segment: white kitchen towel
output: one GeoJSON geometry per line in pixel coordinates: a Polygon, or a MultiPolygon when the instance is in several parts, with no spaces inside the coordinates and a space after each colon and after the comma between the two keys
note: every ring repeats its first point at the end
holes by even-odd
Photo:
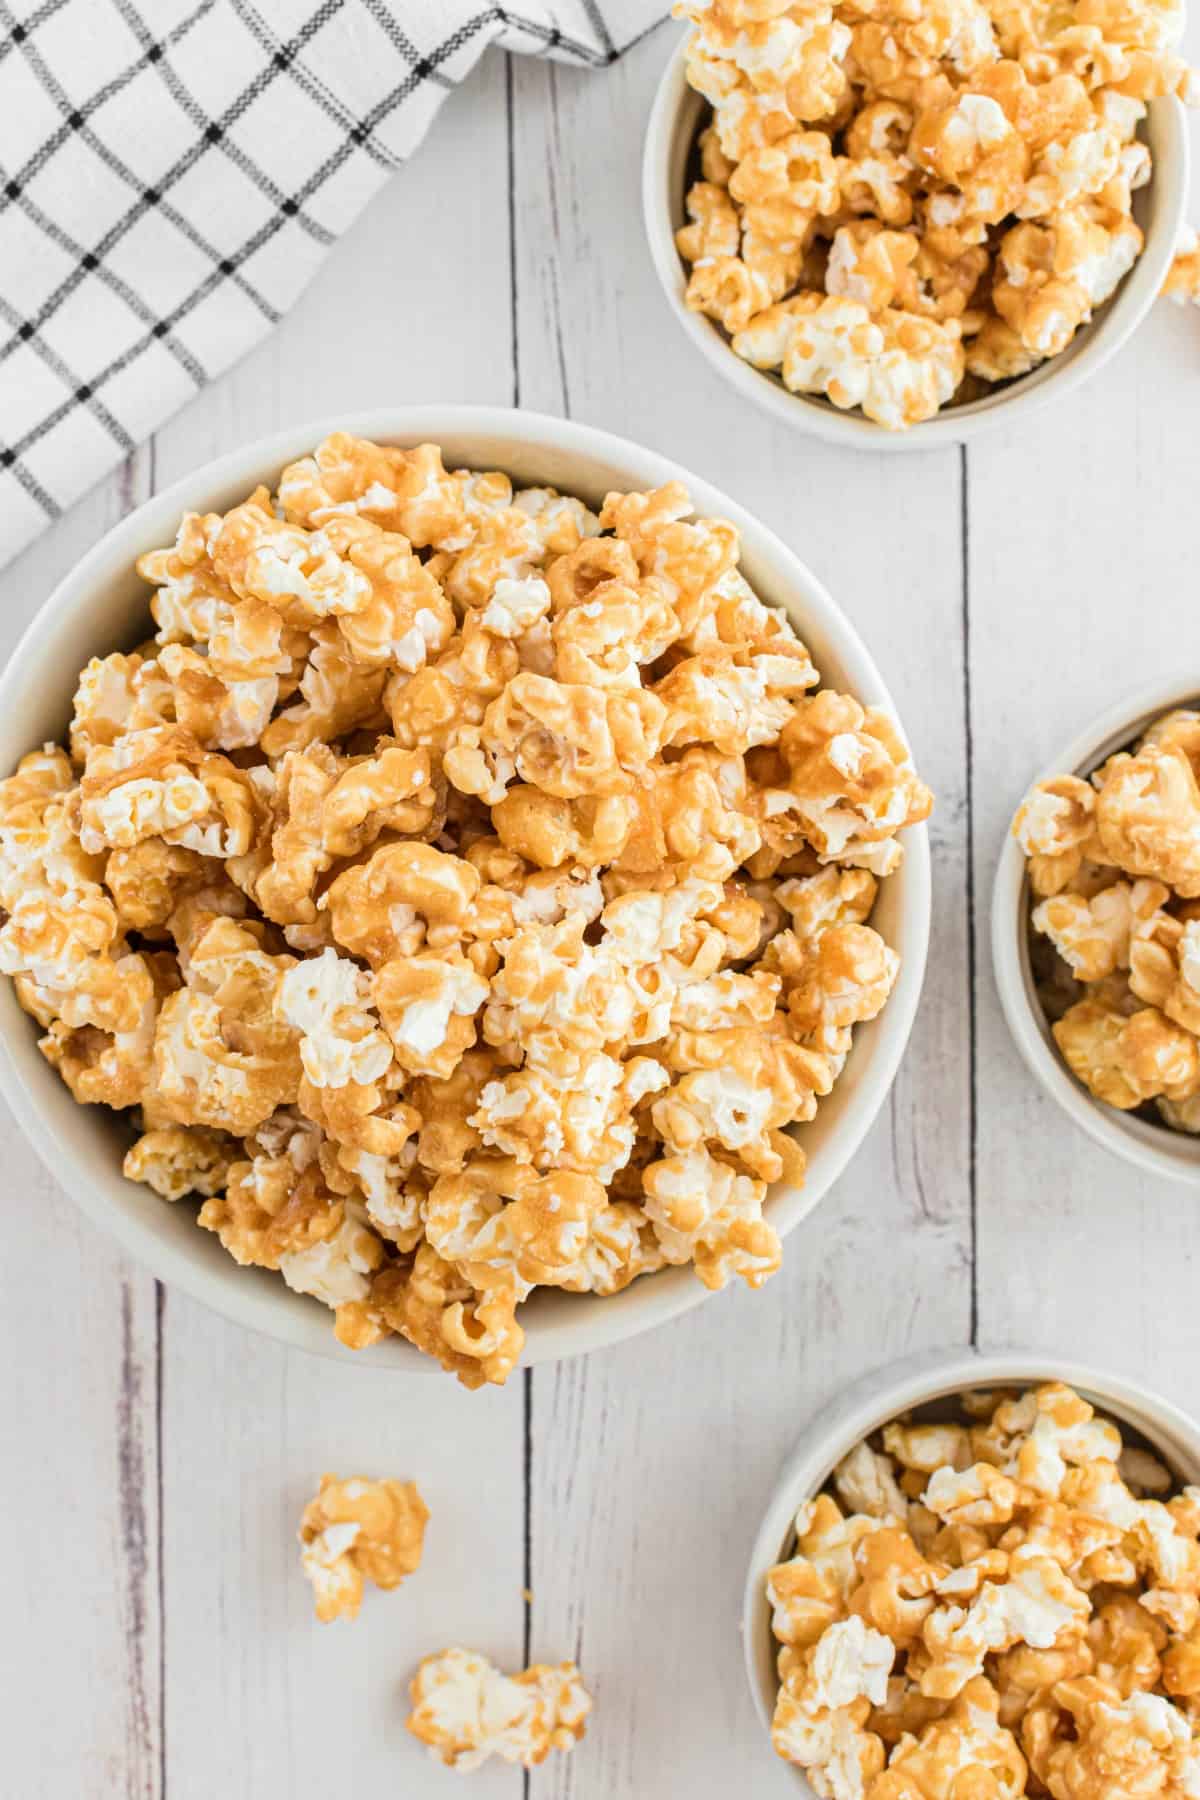
{"type": "Polygon", "coordinates": [[[396,0],[0,0],[0,561],[1,565],[206,382],[241,356],[282,317],[337,239],[389,175],[417,146],[442,100],[467,75],[487,45],[602,67],[651,29],[667,11],[666,0],[396,0]]]}

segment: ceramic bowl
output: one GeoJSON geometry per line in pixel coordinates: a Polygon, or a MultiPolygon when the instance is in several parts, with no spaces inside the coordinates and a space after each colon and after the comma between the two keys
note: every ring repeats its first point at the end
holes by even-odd
{"type": "MultiPolygon", "coordinates": [[[[1063,1381],[1147,1445],[1184,1486],[1200,1481],[1200,1425],[1175,1407],[1129,1379],[1048,1353],[959,1349],[924,1353],[868,1375],[838,1396],[809,1421],[783,1469],[771,1497],[751,1553],[744,1594],[742,1628],[745,1671],[764,1734],[769,1734],[779,1684],[776,1667],[777,1644],[771,1629],[771,1608],[766,1596],[766,1576],[772,1567],[794,1554],[796,1510],[822,1489],[843,1457],[858,1443],[898,1415],[971,1390],[1001,1386],[1023,1388],[1049,1381],[1063,1381]]],[[[799,1768],[780,1760],[803,1794],[816,1798],[813,1789],[799,1768]]]]}
{"type": "Polygon", "coordinates": [[[1060,354],[1027,375],[971,403],[952,408],[906,431],[892,432],[854,411],[841,411],[822,398],[791,393],[777,375],[754,368],[735,354],[725,333],[714,320],[688,309],[684,298],[689,272],[675,245],[674,234],[686,221],[684,203],[696,141],[708,110],[707,102],[686,82],[685,43],[681,42],[665,71],[656,94],[645,139],[642,183],[644,220],[654,265],[669,306],[693,344],[730,386],[781,423],[846,447],[876,451],[930,450],[966,441],[994,425],[1022,423],[1039,408],[1065,396],[1098,372],[1127,341],[1153,305],[1171,263],[1188,199],[1189,144],[1183,108],[1173,97],[1152,102],[1141,133],[1155,160],[1152,180],[1135,198],[1135,216],[1145,235],[1145,250],[1113,296],[1060,354]]]}
{"type": "MultiPolygon", "coordinates": [[[[742,533],[744,573],[768,604],[785,608],[828,682],[895,714],[881,676],[856,631],[810,571],[778,538],[710,484],[631,442],[563,420],[491,408],[423,407],[380,410],[301,425],[224,456],[182,479],[122,521],[60,582],[17,647],[0,683],[0,769],[9,772],[28,749],[64,736],[78,672],[91,655],[133,646],[151,630],[147,588],[134,571],[137,556],[172,540],[182,513],[225,510],[338,427],[374,440],[407,446],[431,439],[443,446],[447,465],[504,469],[520,484],[553,484],[598,506],[607,491],[650,488],[679,478],[688,485],[698,512],[732,519],[742,533]]],[[[0,1089],[49,1169],[85,1211],[158,1275],[237,1322],[306,1349],[352,1358],[360,1365],[432,1371],[436,1365],[397,1337],[361,1353],[345,1352],[333,1337],[330,1313],[316,1301],[296,1295],[273,1273],[237,1266],[213,1235],[197,1228],[191,1203],[167,1204],[120,1173],[128,1129],[102,1108],[79,1106],[37,1049],[38,1027],[19,1007],[10,981],[0,981],[0,1089]]],[[[906,831],[903,867],[883,884],[873,922],[902,957],[901,972],[890,1002],[876,1021],[858,1028],[846,1070],[813,1122],[801,1129],[809,1166],[804,1187],[776,1186],[767,1203],[772,1224],[784,1235],[812,1209],[851,1159],[885,1098],[908,1040],[921,984],[930,919],[930,869],[926,828],[906,831]]],[[[528,1363],[557,1359],[629,1338],[697,1305],[708,1293],[689,1268],[672,1268],[642,1279],[611,1299],[539,1289],[522,1311],[528,1363]]]]}
{"type": "MultiPolygon", "coordinates": [[[[1041,1085],[1084,1131],[1111,1151],[1153,1175],[1200,1184],[1200,1139],[1118,1110],[1096,1099],[1070,1072],[1056,1045],[1036,991],[1030,956],[1028,919],[1032,903],[1024,855],[1010,831],[997,866],[992,905],[992,950],[995,979],[1005,1019],[1024,1060],[1041,1085]]],[[[1113,706],[1068,745],[1023,790],[1052,775],[1069,772],[1086,776],[1115,751],[1126,748],[1166,711],[1200,704],[1197,687],[1174,677],[1113,706]]]]}

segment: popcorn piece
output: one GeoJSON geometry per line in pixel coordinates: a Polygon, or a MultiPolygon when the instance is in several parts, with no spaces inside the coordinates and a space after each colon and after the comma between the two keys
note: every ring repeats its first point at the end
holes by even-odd
{"type": "Polygon", "coordinates": [[[278,1008],[282,1017],[300,1032],[300,1054],[307,1079],[317,1087],[340,1087],[352,1082],[363,1086],[384,1075],[392,1060],[392,1046],[370,1017],[363,1003],[370,991],[368,981],[356,965],[327,948],[317,957],[303,960],[287,971],[279,987],[278,1008]]]}
{"type": "Polygon", "coordinates": [[[210,1196],[223,1191],[233,1158],[233,1147],[229,1139],[203,1127],[168,1126],[145,1132],[125,1156],[122,1170],[127,1179],[146,1183],[165,1199],[173,1201],[192,1193],[210,1196]]]}
{"type": "Polygon", "coordinates": [[[226,750],[255,746],[267,725],[279,697],[279,679],[274,674],[251,680],[226,680],[214,671],[208,658],[185,646],[169,643],[162,652],[158,663],[172,690],[174,715],[179,725],[205,747],[226,750]]]}
{"type": "Polygon", "coordinates": [[[964,1781],[999,1800],[1013,1800],[1025,1793],[1028,1767],[1014,1736],[998,1722],[999,1697],[989,1681],[980,1676],[970,1682],[942,1717],[929,1723],[919,1735],[902,1737],[888,1767],[870,1789],[872,1800],[911,1800],[918,1795],[933,1800],[952,1800],[964,1781]]]}
{"type": "Polygon", "coordinates": [[[306,1505],[299,1532],[302,1568],[313,1587],[317,1619],[325,1623],[341,1617],[355,1618],[360,1608],[366,1579],[385,1590],[395,1588],[419,1567],[429,1512],[414,1483],[324,1474],[317,1495],[306,1505]]]}
{"type": "Polygon", "coordinates": [[[948,1603],[928,1619],[922,1635],[929,1660],[920,1677],[921,1692],[935,1698],[949,1699],[959,1694],[968,1682],[982,1672],[985,1656],[1005,1651],[1019,1641],[1037,1648],[1051,1648],[1072,1632],[1088,1612],[1088,1601],[1053,1560],[1030,1546],[1021,1546],[1010,1558],[1007,1579],[1001,1584],[984,1581],[966,1608],[948,1603]]]}
{"type": "Polygon", "coordinates": [[[576,1666],[569,1661],[558,1665],[534,1665],[514,1677],[505,1676],[481,1654],[453,1647],[423,1660],[411,1682],[413,1709],[407,1721],[409,1731],[428,1746],[432,1757],[461,1772],[475,1770],[492,1757],[529,1769],[543,1762],[553,1748],[568,1752],[583,1735],[592,1702],[576,1666]]]}
{"type": "Polygon", "coordinates": [[[907,1518],[908,1503],[896,1480],[894,1468],[890,1458],[875,1451],[866,1443],[861,1443],[842,1460],[835,1472],[834,1481],[840,1501],[854,1513],[863,1513],[882,1520],[890,1519],[902,1522],[907,1518]]]}
{"type": "Polygon", "coordinates": [[[1152,890],[1157,905],[1138,921],[1130,945],[1130,987],[1138,998],[1160,1008],[1168,1018],[1194,1035],[1200,1032],[1200,920],[1184,920],[1159,909],[1168,900],[1168,890],[1155,883],[1142,882],[1136,886],[1152,890]]]}
{"type": "Polygon", "coordinates": [[[829,1033],[877,1016],[885,1004],[899,972],[899,959],[871,927],[853,924],[829,926],[812,941],[796,974],[798,979],[786,989],[786,1004],[794,1027],[802,1042],[826,1043],[829,1033]]]}
{"type": "Polygon", "coordinates": [[[190,733],[175,727],[162,726],[130,731],[112,746],[97,745],[90,751],[80,790],[80,842],[84,850],[93,853],[116,847],[128,847],[155,836],[209,856],[228,857],[245,854],[257,823],[253,789],[245,774],[224,757],[205,752],[190,733]]]}
{"type": "Polygon", "coordinates": [[[318,741],[331,742],[359,729],[377,727],[383,722],[382,703],[387,666],[371,666],[358,661],[349,648],[339,619],[330,619],[315,625],[310,636],[310,649],[298,681],[299,701],[276,715],[261,736],[260,747],[271,759],[283,756],[288,750],[301,749],[318,741]]]}
{"type": "Polygon", "coordinates": [[[884,1449],[906,1470],[930,1475],[945,1467],[958,1472],[967,1468],[972,1459],[970,1439],[962,1426],[954,1424],[913,1424],[906,1421],[893,1421],[884,1427],[883,1438],[884,1449]]]}
{"type": "Polygon", "coordinates": [[[405,536],[380,529],[359,517],[344,515],[329,523],[324,534],[338,556],[368,584],[369,596],[339,618],[339,630],[352,659],[359,664],[392,668],[413,674],[450,643],[455,623],[453,608],[428,568],[417,558],[405,536]]]}
{"type": "Polygon", "coordinates": [[[842,410],[860,406],[866,416],[894,431],[907,428],[932,415],[951,398],[963,375],[963,356],[958,327],[952,320],[942,324],[891,308],[874,314],[858,301],[837,295],[802,294],[759,312],[733,339],[734,351],[761,369],[781,368],[784,383],[791,391],[822,395],[842,410]]]}
{"type": "Polygon", "coordinates": [[[332,540],[321,530],[312,532],[274,517],[265,488],[261,489],[219,521],[209,540],[212,568],[239,598],[259,601],[279,612],[288,622],[306,629],[327,618],[356,611],[366,605],[371,595],[370,583],[362,572],[340,557],[332,540]]]}
{"type": "Polygon", "coordinates": [[[1048,223],[1023,223],[1012,228],[1000,242],[992,300],[997,312],[1019,336],[1024,347],[1044,358],[1060,354],[1096,307],[1109,297],[1140,254],[1143,240],[1140,229],[1127,217],[1079,203],[1059,210],[1048,223]]]}
{"type": "Polygon", "coordinates": [[[849,1599],[859,1579],[854,1555],[859,1540],[881,1528],[880,1521],[862,1514],[846,1519],[829,1495],[821,1495],[798,1512],[796,1553],[789,1562],[775,1566],[767,1576],[767,1594],[773,1608],[773,1631],[782,1644],[803,1647],[816,1643],[828,1624],[847,1616],[849,1599]]]}
{"type": "Polygon", "coordinates": [[[1187,1101],[1200,1089],[1200,1053],[1192,1035],[1151,1006],[1128,1016],[1099,999],[1078,1001],[1052,1028],[1055,1040],[1072,1072],[1096,1097],[1121,1110],[1131,1110],[1160,1095],[1172,1102],[1187,1101]]]}
{"type": "Polygon", "coordinates": [[[118,653],[102,658],[94,657],[81,673],[75,696],[70,734],[71,754],[76,763],[84,764],[89,750],[96,745],[108,746],[127,731],[170,723],[173,709],[172,680],[161,662],[136,654],[128,656],[118,653]]]}
{"type": "Polygon", "coordinates": [[[1027,347],[1017,332],[996,316],[987,316],[981,329],[965,347],[965,364],[967,375],[988,383],[998,383],[1013,380],[1033,370],[1044,360],[1040,353],[1027,347]]]}
{"type": "Polygon", "coordinates": [[[889,852],[874,849],[892,842],[899,825],[916,823],[928,815],[932,802],[928,789],[917,779],[907,749],[890,724],[875,709],[865,710],[847,696],[827,690],[797,703],[793,717],[780,737],[780,754],[785,770],[782,781],[766,786],[761,803],[776,844],[789,846],[800,833],[812,844],[822,862],[843,862],[885,873],[895,864],[889,852]]]}
{"type": "Polygon", "coordinates": [[[917,284],[910,271],[920,249],[919,240],[908,232],[888,229],[877,220],[865,219],[840,228],[834,233],[825,279],[826,293],[854,300],[875,314],[895,305],[910,311],[917,296],[917,284]]]}
{"type": "Polygon", "coordinates": [[[1017,1497],[1016,1486],[1010,1478],[985,1463],[978,1463],[963,1472],[944,1466],[936,1469],[922,1498],[924,1505],[944,1521],[955,1524],[992,1525],[1007,1523],[1011,1518],[1017,1497]]]}
{"type": "Polygon", "coordinates": [[[676,243],[681,255],[692,264],[736,257],[740,248],[741,230],[737,212],[726,190],[728,186],[701,182],[693,185],[686,197],[686,210],[690,224],[676,232],[676,243]]]}
{"type": "Polygon", "coordinates": [[[72,992],[64,994],[38,987],[27,974],[16,976],[17,1000],[48,1029],[38,1048],[57,1069],[78,1101],[121,1109],[136,1104],[146,1092],[155,1089],[154,1049],[156,1025],[164,995],[172,988],[172,973],[162,957],[132,952],[113,958],[95,958],[87,980],[72,992]]]}
{"type": "Polygon", "coordinates": [[[995,225],[1013,211],[1028,195],[1026,180],[1030,163],[1029,147],[996,100],[987,94],[960,93],[947,103],[926,108],[917,115],[907,151],[916,164],[950,186],[961,199],[954,221],[957,229],[969,242],[978,226],[995,225]]]}
{"type": "Polygon", "coordinates": [[[165,928],[186,893],[207,890],[210,900],[216,891],[208,876],[213,865],[197,852],[168,844],[160,838],[146,838],[136,845],[110,852],[104,865],[104,883],[115,905],[121,929],[155,937],[166,934],[165,928]]]}
{"type": "Polygon", "coordinates": [[[488,983],[479,979],[470,963],[459,952],[448,956],[419,955],[386,963],[374,977],[374,1001],[400,1066],[410,1073],[449,1077],[463,1054],[475,1042],[475,1015],[488,996],[488,983]]]}
{"type": "Polygon", "coordinates": [[[434,1357],[467,1388],[477,1388],[487,1382],[502,1386],[517,1363],[525,1336],[514,1315],[518,1299],[515,1283],[497,1276],[486,1288],[477,1289],[426,1242],[419,1244],[409,1271],[396,1264],[384,1269],[372,1282],[369,1295],[347,1321],[344,1340],[359,1348],[389,1331],[397,1331],[422,1352],[434,1357]]]}
{"type": "Polygon", "coordinates": [[[1170,894],[1160,883],[1141,881],[1133,885],[1119,880],[1090,898],[1068,892],[1043,901],[1032,913],[1033,928],[1048,936],[1077,979],[1086,983],[1098,981],[1130,965],[1132,931],[1142,930],[1147,919],[1153,918],[1170,894]]]}
{"type": "Polygon", "coordinates": [[[481,1290],[496,1284],[524,1299],[534,1284],[585,1289],[588,1284],[576,1268],[589,1243],[592,1221],[605,1211],[605,1189],[594,1177],[564,1171],[543,1175],[513,1159],[481,1158],[468,1162],[460,1175],[439,1177],[425,1207],[426,1236],[435,1249],[481,1290]]]}
{"type": "Polygon", "coordinates": [[[185,1124],[199,1124],[243,1136],[296,1096],[301,1068],[295,1034],[275,1010],[282,983],[293,967],[293,958],[267,955],[250,928],[230,919],[203,914],[183,971],[187,985],[166,997],[158,1016],[153,1047],[157,1099],[172,1117],[185,1124]]]}
{"type": "Polygon", "coordinates": [[[1035,893],[1049,897],[1071,886],[1095,837],[1095,790],[1076,776],[1059,776],[1038,784],[1023,803],[1014,820],[1013,833],[1029,861],[1030,877],[1035,893]]]}
{"type": "Polygon", "coordinates": [[[345,870],[330,886],[320,904],[329,914],[330,925],[336,940],[354,955],[362,956],[375,967],[413,953],[430,941],[447,941],[447,934],[460,935],[481,883],[477,871],[462,859],[418,842],[389,843],[376,850],[370,858],[345,870]]]}
{"type": "Polygon", "coordinates": [[[276,1156],[262,1150],[231,1167],[225,1194],[205,1201],[198,1216],[199,1225],[216,1233],[225,1249],[241,1264],[278,1270],[294,1291],[311,1295],[338,1313],[364,1302],[371,1290],[371,1278],[382,1265],[384,1254],[380,1241],[368,1227],[364,1208],[331,1192],[314,1158],[315,1142],[304,1133],[276,1156]]]}
{"type": "Polygon", "coordinates": [[[1129,873],[1161,881],[1185,899],[1200,896],[1200,792],[1189,760],[1179,749],[1150,742],[1131,756],[1113,758],[1106,767],[1096,803],[1097,833],[1107,857],[1129,873]]]}
{"type": "Polygon", "coordinates": [[[1023,1739],[1031,1770],[1051,1793],[1058,1792],[1067,1800],[1084,1800],[1107,1785],[1110,1791],[1131,1795],[1185,1795],[1195,1781],[1196,1755],[1192,1729],[1184,1715],[1163,1696],[1138,1692],[1125,1699],[1113,1685],[1090,1676],[1059,1683],[1033,1706],[1023,1728],[1023,1739]]]}
{"type": "Polygon", "coordinates": [[[531,1066],[489,1083],[481,1093],[479,1107],[468,1122],[480,1132],[483,1143],[543,1170],[564,1168],[592,1174],[606,1186],[630,1157],[636,1136],[632,1108],[646,1095],[668,1085],[669,1074],[651,1058],[634,1057],[624,1064],[601,1052],[558,1058],[556,1068],[545,1070],[531,1066]]]}
{"type": "Polygon", "coordinates": [[[650,1165],[644,1173],[645,1208],[668,1264],[693,1261],[697,1274],[707,1287],[720,1288],[734,1275],[740,1275],[750,1287],[758,1287],[780,1267],[782,1252],[778,1236],[761,1214],[766,1184],[736,1171],[702,1147],[681,1155],[668,1157],[650,1165]]]}
{"type": "Polygon", "coordinates": [[[778,1697],[772,1728],[772,1740],[778,1754],[805,1769],[819,1771],[814,1778],[828,1794],[863,1793],[863,1783],[882,1768],[883,1754],[881,1741],[863,1730],[870,1706],[884,1701],[895,1649],[885,1636],[864,1626],[859,1617],[829,1625],[814,1648],[801,1653],[785,1652],[790,1664],[778,1697]],[[825,1788],[822,1775],[831,1781],[825,1788]]]}
{"type": "Polygon", "coordinates": [[[1163,294],[1181,306],[1190,302],[1200,305],[1200,237],[1192,227],[1182,227],[1175,255],[1162,289],[1163,294]]]}

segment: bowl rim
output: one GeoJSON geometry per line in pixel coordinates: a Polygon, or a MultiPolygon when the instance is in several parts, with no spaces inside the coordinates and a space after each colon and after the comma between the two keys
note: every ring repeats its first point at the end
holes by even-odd
{"type": "MultiPolygon", "coordinates": [[[[1147,1173],[1200,1186],[1200,1140],[1126,1115],[1095,1099],[1070,1072],[1057,1050],[1035,992],[1029,959],[1027,923],[1030,898],[1026,860],[1011,830],[1016,811],[1008,823],[993,885],[991,931],[993,975],[1007,1026],[1028,1068],[1053,1099],[1097,1143],[1147,1173]]],[[[1023,789],[1024,794],[1041,781],[1063,773],[1089,774],[1106,756],[1128,744],[1157,717],[1200,697],[1200,678],[1187,685],[1176,677],[1147,686],[1109,707],[1069,742],[1023,789]]]]}
{"type": "MultiPolygon", "coordinates": [[[[767,1749],[778,1683],[765,1584],[766,1573],[786,1553],[797,1507],[819,1491],[844,1455],[857,1443],[903,1411],[952,1394],[991,1386],[1063,1381],[1121,1423],[1131,1425],[1159,1450],[1175,1475],[1185,1482],[1200,1481],[1200,1422],[1141,1383],[1118,1372],[1048,1350],[962,1346],[921,1351],[865,1373],[811,1415],[776,1478],[753,1543],[747,1568],[740,1627],[744,1668],[767,1749]]],[[[817,1797],[800,1768],[776,1757],[796,1779],[806,1795],[817,1797]]]]}
{"type": "MultiPolygon", "coordinates": [[[[245,491],[337,430],[388,443],[448,443],[452,462],[503,467],[505,456],[577,457],[622,470],[630,486],[685,482],[698,512],[726,517],[738,528],[751,560],[766,564],[773,586],[795,592],[816,634],[830,639],[837,658],[855,670],[849,684],[869,703],[887,708],[904,736],[901,719],[878,667],[854,625],[803,561],[772,530],[706,479],[627,438],[573,421],[503,406],[436,405],[354,408],[275,431],[211,460],[177,479],[113,526],[62,578],[26,627],[0,677],[0,731],[21,729],[3,724],[37,688],[39,672],[69,650],[80,667],[76,619],[96,590],[113,588],[143,550],[172,539],[182,511],[202,509],[223,491],[245,491]]],[[[24,1078],[15,1036],[7,1023],[0,1025],[0,1090],[43,1163],[79,1208],[156,1276],[235,1322],[291,1345],[360,1367],[435,1374],[438,1364],[395,1337],[365,1351],[351,1352],[335,1340],[325,1309],[266,1278],[268,1293],[231,1260],[218,1276],[180,1244],[169,1243],[112,1204],[79,1146],[55,1139],[45,1109],[24,1078]]],[[[891,937],[903,952],[900,975],[887,1006],[872,1027],[871,1055],[830,1134],[816,1177],[802,1187],[773,1189],[771,1219],[784,1237],[813,1210],[856,1153],[888,1095],[908,1043],[922,985],[931,919],[931,875],[928,830],[924,823],[906,830],[902,904],[891,937]]],[[[599,1304],[593,1296],[573,1296],[568,1324],[527,1315],[523,1368],[600,1349],[657,1327],[702,1303],[710,1294],[687,1267],[668,1268],[599,1304]]],[[[20,737],[12,761],[33,745],[20,737]]]]}
{"type": "Polygon", "coordinates": [[[1028,376],[961,407],[945,410],[906,431],[889,431],[855,410],[841,411],[817,397],[790,393],[775,377],[737,358],[715,322],[685,306],[683,266],[674,242],[674,200],[669,184],[674,133],[680,113],[694,106],[697,116],[705,101],[686,81],[686,35],[672,53],[658,83],[647,124],[642,159],[642,212],[652,263],[669,307],[687,336],[717,373],[744,396],[786,426],[850,448],[891,453],[937,450],[965,443],[984,432],[1011,421],[1019,408],[1023,418],[1069,393],[1091,377],[1125,346],[1152,308],[1173,259],[1177,234],[1186,214],[1190,174],[1190,144],[1183,106],[1173,95],[1151,101],[1154,129],[1161,137],[1152,180],[1159,184],[1162,214],[1132,269],[1062,355],[1048,359],[1028,376]]]}

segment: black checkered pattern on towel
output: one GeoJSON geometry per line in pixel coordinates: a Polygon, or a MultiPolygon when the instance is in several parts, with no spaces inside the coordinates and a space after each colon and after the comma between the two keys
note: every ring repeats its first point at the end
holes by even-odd
{"type": "Polygon", "coordinates": [[[0,564],[278,321],[336,240],[390,173],[412,153],[445,95],[465,77],[487,45],[600,67],[652,27],[666,10],[665,0],[520,0],[513,7],[476,0],[0,0],[0,564]]]}

